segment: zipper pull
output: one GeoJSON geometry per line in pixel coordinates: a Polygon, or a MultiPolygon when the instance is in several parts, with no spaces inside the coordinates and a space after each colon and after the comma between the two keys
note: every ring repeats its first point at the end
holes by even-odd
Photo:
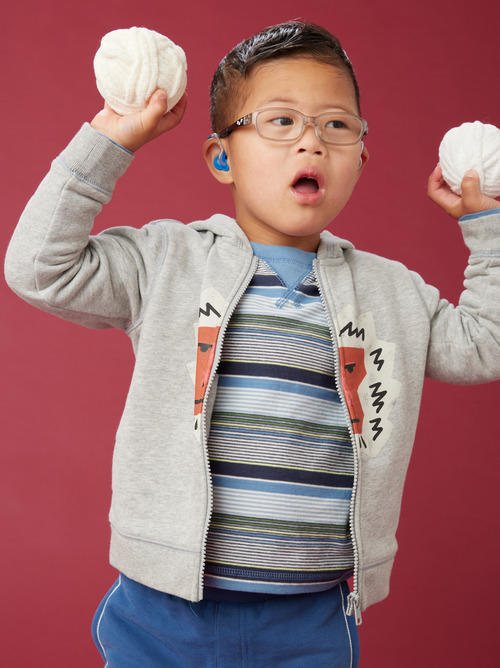
{"type": "Polygon", "coordinates": [[[348,615],[355,615],[356,625],[358,626],[362,624],[362,620],[361,611],[359,603],[359,595],[353,592],[349,594],[347,601],[347,609],[346,611],[348,615]]]}

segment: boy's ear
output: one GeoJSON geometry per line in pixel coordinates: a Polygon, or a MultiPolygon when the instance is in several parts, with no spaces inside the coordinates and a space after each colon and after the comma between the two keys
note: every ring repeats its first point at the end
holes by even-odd
{"type": "Polygon", "coordinates": [[[209,170],[214,177],[221,183],[226,184],[230,184],[233,182],[228,160],[220,141],[215,137],[210,137],[205,143],[203,147],[203,155],[209,170]]]}
{"type": "Polygon", "coordinates": [[[366,147],[363,142],[363,146],[360,157],[359,170],[358,179],[365,166],[369,159],[369,153],[366,147]]]}

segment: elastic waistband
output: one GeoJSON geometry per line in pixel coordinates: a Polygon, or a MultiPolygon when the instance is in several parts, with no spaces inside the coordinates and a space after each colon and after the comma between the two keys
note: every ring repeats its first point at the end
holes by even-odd
{"type": "Polygon", "coordinates": [[[264,601],[267,600],[281,598],[284,594],[276,594],[255,592],[235,591],[206,586],[205,585],[203,592],[203,599],[212,601],[231,602],[240,603],[264,601]]]}

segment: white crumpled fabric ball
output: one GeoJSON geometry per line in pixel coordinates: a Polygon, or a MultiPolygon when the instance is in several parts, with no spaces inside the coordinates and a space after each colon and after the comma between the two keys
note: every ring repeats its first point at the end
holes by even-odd
{"type": "Polygon", "coordinates": [[[472,169],[479,174],[481,191],[488,196],[495,197],[500,196],[500,129],[492,125],[476,121],[472,123],[465,123],[448,131],[444,136],[439,148],[439,160],[445,181],[455,193],[461,195],[461,182],[466,172],[472,169]]]}
{"type": "Polygon", "coordinates": [[[121,115],[130,114],[142,110],[147,106],[147,102],[156,89],[160,88],[166,91],[168,99],[168,110],[175,106],[184,93],[187,83],[187,63],[184,51],[168,38],[154,31],[140,27],[134,27],[127,29],[118,29],[106,34],[102,39],[100,47],[94,58],[94,66],[97,88],[102,96],[114,111],[121,115]]]}

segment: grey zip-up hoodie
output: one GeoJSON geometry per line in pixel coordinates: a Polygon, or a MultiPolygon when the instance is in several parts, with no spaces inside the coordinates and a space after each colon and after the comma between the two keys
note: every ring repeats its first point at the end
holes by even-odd
{"type": "MultiPolygon", "coordinates": [[[[46,311],[89,327],[118,327],[131,337],[136,357],[135,370],[117,435],[113,463],[111,563],[126,575],[156,589],[197,602],[203,595],[204,549],[211,513],[211,484],[206,443],[217,378],[217,365],[226,325],[237,302],[252,277],[256,262],[249,242],[234,220],[222,215],[186,225],[173,221],[159,220],[140,228],[118,227],[89,238],[94,219],[133,158],[86,124],[53,164],[50,171],[25,209],[6,255],[6,276],[10,287],[26,301],[46,311]]],[[[438,291],[402,265],[355,249],[350,243],[323,232],[314,267],[330,323],[337,362],[337,380],[351,430],[357,462],[351,514],[355,561],[355,577],[350,609],[356,613],[387,596],[391,569],[397,547],[395,536],[405,475],[414,439],[424,375],[454,383],[478,383],[500,379],[500,209],[486,215],[466,217],[459,222],[471,254],[463,293],[457,308],[440,298],[438,291]]]]}

